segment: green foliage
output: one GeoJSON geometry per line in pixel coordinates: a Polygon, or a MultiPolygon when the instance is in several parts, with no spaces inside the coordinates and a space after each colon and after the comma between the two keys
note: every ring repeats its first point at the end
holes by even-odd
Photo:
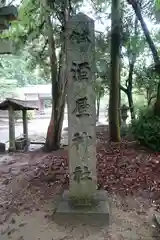
{"type": "Polygon", "coordinates": [[[105,35],[101,33],[96,35],[96,49],[95,53],[96,65],[96,70],[97,76],[99,79],[100,77],[102,82],[105,87],[108,87],[109,85],[109,68],[110,62],[109,45],[108,40],[105,35]]]}
{"type": "Polygon", "coordinates": [[[126,125],[122,124],[121,123],[120,131],[121,137],[125,138],[126,136],[127,140],[132,140],[130,141],[134,140],[133,131],[132,133],[133,129],[132,131],[132,125],[130,124],[124,124],[126,125]]]}
{"type": "Polygon", "coordinates": [[[156,151],[160,151],[160,118],[154,116],[153,107],[149,107],[151,108],[146,108],[139,112],[138,118],[134,121],[132,123],[132,130],[135,137],[142,145],[146,146],[150,149],[156,151]]]}
{"type": "Polygon", "coordinates": [[[30,84],[30,85],[35,84],[44,84],[45,82],[46,81],[42,79],[32,72],[31,72],[27,69],[27,65],[25,59],[25,54],[23,53],[24,55],[15,56],[13,55],[4,55],[0,57],[2,67],[0,69],[0,85],[2,81],[3,88],[4,87],[10,85],[11,85],[12,89],[14,87],[22,87],[27,85],[30,84]]]}
{"type": "Polygon", "coordinates": [[[120,133],[121,137],[127,136],[128,134],[129,129],[128,125],[121,125],[120,129],[120,133]]]}
{"type": "Polygon", "coordinates": [[[135,86],[138,90],[140,92],[145,94],[145,98],[147,99],[148,103],[152,97],[156,94],[157,88],[158,83],[160,78],[158,74],[155,73],[151,67],[147,67],[144,65],[141,66],[143,67],[137,66],[136,68],[135,75],[136,73],[135,82],[135,86]]]}
{"type": "Polygon", "coordinates": [[[146,109],[147,103],[143,95],[139,96],[137,95],[135,96],[134,97],[134,109],[136,116],[139,116],[140,112],[141,112],[145,111],[143,110],[146,109]]]}
{"type": "Polygon", "coordinates": [[[16,122],[17,120],[22,119],[22,111],[15,111],[14,115],[15,117],[16,122]]]}
{"type": "Polygon", "coordinates": [[[10,93],[12,92],[15,87],[16,89],[17,84],[17,81],[12,79],[8,79],[0,78],[0,97],[5,98],[6,98],[6,96],[8,97],[13,94],[10,93]]]}
{"type": "Polygon", "coordinates": [[[2,55],[0,58],[1,63],[0,72],[0,97],[4,98],[8,97],[12,97],[11,91],[12,92],[16,92],[15,88],[20,87],[22,87],[28,85],[45,84],[46,80],[36,73],[32,72],[27,69],[27,65],[25,59],[25,54],[23,55],[2,55]]]}
{"type": "Polygon", "coordinates": [[[97,78],[95,82],[95,87],[96,97],[99,99],[103,97],[105,93],[105,85],[101,78],[97,78]]]}
{"type": "MultiPolygon", "coordinates": [[[[32,111],[27,111],[27,119],[29,120],[33,120],[35,117],[35,111],[34,110],[32,111]]],[[[22,119],[22,111],[15,111],[15,119],[17,120],[22,119]]]]}
{"type": "MultiPolygon", "coordinates": [[[[0,81],[0,96],[5,95],[6,92],[18,86],[24,86],[28,84],[43,84],[46,82],[50,81],[50,69],[48,49],[48,38],[46,32],[46,21],[45,17],[46,13],[46,9],[42,5],[43,1],[31,0],[24,0],[20,2],[18,11],[19,13],[18,20],[11,23],[10,29],[5,31],[1,34],[1,38],[8,38],[14,41],[15,45],[15,50],[16,56],[1,56],[0,81]]],[[[152,97],[150,93],[156,92],[156,79],[147,75],[143,66],[146,66],[144,59],[148,59],[148,53],[146,50],[146,41],[142,32],[140,24],[138,23],[136,34],[134,25],[135,21],[135,15],[129,4],[125,0],[121,0],[121,7],[122,33],[122,49],[121,53],[123,58],[121,58],[121,85],[126,87],[128,78],[129,63],[136,53],[137,60],[135,64],[136,70],[133,74],[133,88],[137,88],[142,92],[147,91],[148,97],[152,97]]],[[[96,20],[100,22],[105,22],[106,28],[105,32],[96,31],[96,50],[95,54],[97,79],[98,77],[102,80],[101,84],[96,82],[96,92],[99,97],[103,96],[106,88],[109,88],[110,84],[110,37],[111,33],[110,24],[111,1],[98,0],[89,1],[90,6],[90,10],[94,9],[93,14],[96,20]]],[[[64,12],[65,0],[57,0],[53,1],[48,1],[53,28],[53,32],[56,45],[56,52],[58,64],[59,66],[59,61],[58,52],[61,47],[62,41],[62,36],[64,28],[64,12]]],[[[146,16],[151,19],[155,18],[153,10],[156,1],[156,8],[158,9],[160,5],[159,0],[154,1],[148,0],[142,0],[141,3],[143,16],[146,16]]],[[[71,15],[79,12],[83,2],[82,0],[73,0],[69,2],[71,10],[71,15]]],[[[159,43],[159,30],[157,31],[153,31],[152,36],[155,35],[155,40],[158,47],[159,43]]]]}
{"type": "Polygon", "coordinates": [[[29,120],[33,120],[35,117],[35,111],[33,110],[34,111],[29,110],[31,111],[27,111],[27,119],[29,120]]]}
{"type": "Polygon", "coordinates": [[[155,4],[156,10],[160,10],[160,0],[155,0],[155,4]]]}

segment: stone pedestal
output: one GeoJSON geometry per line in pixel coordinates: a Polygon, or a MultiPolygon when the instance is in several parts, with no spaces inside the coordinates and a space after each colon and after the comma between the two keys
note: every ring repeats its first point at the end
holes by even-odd
{"type": "Polygon", "coordinates": [[[70,204],[70,195],[69,191],[65,191],[63,194],[62,199],[59,204],[55,214],[54,216],[54,220],[58,223],[67,222],[67,223],[71,223],[82,222],[86,224],[94,224],[96,225],[109,224],[110,209],[109,207],[108,198],[106,192],[104,191],[97,190],[94,196],[94,199],[96,204],[91,206],[91,207],[86,206],[86,207],[73,208],[70,204]]]}

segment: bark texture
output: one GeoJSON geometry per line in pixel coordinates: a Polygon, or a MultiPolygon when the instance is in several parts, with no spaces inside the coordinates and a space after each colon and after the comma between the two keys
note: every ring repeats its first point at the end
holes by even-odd
{"type": "Polygon", "coordinates": [[[119,97],[120,77],[120,28],[121,30],[120,21],[120,4],[119,0],[112,0],[112,9],[111,18],[112,22],[111,43],[111,61],[110,65],[111,71],[110,96],[109,105],[109,122],[110,140],[114,142],[119,142],[120,140],[120,136],[119,115],[119,97]]]}
{"type": "Polygon", "coordinates": [[[54,37],[53,32],[53,28],[50,16],[47,16],[46,21],[47,26],[48,30],[48,37],[49,53],[51,69],[52,94],[52,108],[51,119],[49,124],[46,138],[45,149],[47,151],[51,151],[56,150],[60,148],[61,135],[63,122],[65,105],[66,93],[66,87],[67,81],[65,72],[66,70],[66,41],[65,37],[66,22],[68,19],[68,8],[67,1],[65,1],[63,12],[62,29],[61,36],[60,41],[61,39],[61,49],[59,59],[59,64],[57,64],[57,59],[55,50],[56,50],[54,37]]]}

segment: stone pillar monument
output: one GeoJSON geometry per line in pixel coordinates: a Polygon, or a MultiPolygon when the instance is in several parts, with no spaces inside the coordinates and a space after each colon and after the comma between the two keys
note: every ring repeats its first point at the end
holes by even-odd
{"type": "Polygon", "coordinates": [[[94,25],[94,21],[87,16],[80,13],[74,17],[68,22],[67,49],[68,87],[67,95],[68,103],[68,118],[69,140],[69,162],[70,184],[70,197],[74,199],[75,198],[83,200],[90,198],[95,193],[97,184],[96,171],[96,135],[95,131],[96,123],[95,95],[94,88],[94,80],[95,63],[94,59],[95,51],[95,46],[94,25]]]}
{"type": "MultiPolygon", "coordinates": [[[[96,98],[94,89],[95,73],[95,40],[94,21],[83,13],[80,13],[70,19],[67,24],[67,44],[66,48],[67,66],[67,75],[68,85],[67,94],[68,116],[68,129],[69,151],[68,149],[69,157],[69,174],[70,176],[69,191],[64,193],[63,198],[65,200],[61,206],[63,210],[59,207],[58,212],[68,212],[79,211],[79,206],[84,214],[84,207],[92,208],[92,213],[99,213],[99,203],[103,201],[104,212],[108,214],[108,206],[104,205],[104,194],[96,190],[97,186],[96,159],[96,115],[95,100],[96,98]]],[[[100,211],[102,214],[102,209],[100,211]]]]}

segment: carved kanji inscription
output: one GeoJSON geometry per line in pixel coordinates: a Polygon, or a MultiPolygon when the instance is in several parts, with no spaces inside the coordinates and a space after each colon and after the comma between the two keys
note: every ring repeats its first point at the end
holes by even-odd
{"type": "Polygon", "coordinates": [[[84,115],[88,116],[90,115],[89,110],[90,104],[89,106],[87,97],[83,97],[85,98],[81,98],[77,99],[75,105],[76,103],[76,106],[73,112],[74,114],[75,112],[77,117],[86,116],[84,115]]]}
{"type": "Polygon", "coordinates": [[[71,72],[73,73],[73,80],[76,81],[87,81],[89,80],[90,68],[89,63],[87,62],[78,63],[72,62],[71,72]]]}

